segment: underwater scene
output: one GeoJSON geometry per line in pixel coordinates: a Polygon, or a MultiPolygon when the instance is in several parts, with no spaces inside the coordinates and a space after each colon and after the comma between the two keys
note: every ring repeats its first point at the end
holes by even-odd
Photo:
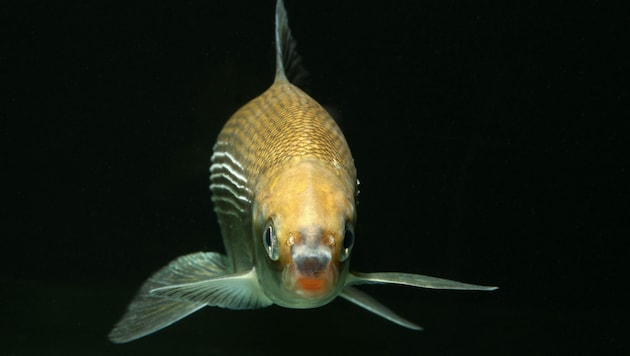
{"type": "Polygon", "coordinates": [[[3,26],[3,142],[5,146],[5,188],[1,314],[1,355],[257,355],[290,354],[472,355],[621,354],[629,351],[621,331],[629,300],[620,287],[625,277],[623,243],[628,234],[628,164],[625,152],[630,85],[621,79],[627,72],[625,19],[613,7],[596,2],[566,8],[557,4],[440,2],[379,3],[283,0],[256,1],[112,4],[99,2],[9,3],[0,6],[3,26]]]}

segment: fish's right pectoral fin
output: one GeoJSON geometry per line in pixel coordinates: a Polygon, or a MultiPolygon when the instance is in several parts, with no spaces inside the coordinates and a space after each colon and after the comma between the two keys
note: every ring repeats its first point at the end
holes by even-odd
{"type": "Polygon", "coordinates": [[[139,293],[130,304],[125,314],[108,335],[109,340],[115,343],[123,343],[132,341],[160,330],[206,306],[202,303],[187,303],[179,301],[174,301],[158,297],[151,296],[146,293],[139,293]]]}
{"type": "Polygon", "coordinates": [[[153,275],[143,284],[138,293],[128,307],[127,311],[109,334],[109,338],[112,342],[119,343],[129,342],[162,329],[208,305],[236,309],[254,309],[272,304],[260,290],[254,270],[238,274],[229,274],[229,263],[227,257],[217,253],[208,253],[200,252],[179,257],[153,275]]]}
{"type": "Polygon", "coordinates": [[[202,303],[206,305],[232,309],[255,309],[265,307],[274,303],[266,296],[259,285],[255,269],[252,268],[250,271],[203,280],[196,282],[161,287],[153,289],[149,291],[150,295],[165,298],[171,300],[193,303],[202,303]]]}

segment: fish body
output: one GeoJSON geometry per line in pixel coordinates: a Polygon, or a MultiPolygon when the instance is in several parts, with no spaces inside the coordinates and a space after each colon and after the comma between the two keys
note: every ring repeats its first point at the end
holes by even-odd
{"type": "Polygon", "coordinates": [[[349,272],[349,260],[353,244],[356,219],[357,174],[349,147],[338,125],[323,107],[288,79],[300,74],[300,59],[296,52],[282,0],[278,0],[276,8],[276,75],[271,87],[238,110],[227,122],[221,131],[214,146],[210,169],[210,189],[227,254],[200,252],[179,257],[150,277],[143,285],[123,317],[109,334],[110,340],[118,343],[130,341],[154,332],[206,306],[216,306],[233,309],[255,309],[275,304],[291,308],[310,308],[322,306],[339,296],[402,326],[418,330],[419,326],[399,316],[352,285],[361,284],[393,284],[442,289],[491,290],[496,288],[475,285],[408,273],[369,273],[349,272]]]}
{"type": "Polygon", "coordinates": [[[352,231],[355,219],[356,171],[349,148],[337,124],[317,102],[282,76],[277,76],[271,88],[236,112],[228,121],[218,137],[212,158],[210,187],[228,256],[235,272],[247,271],[255,267],[264,293],[276,304],[288,307],[314,307],[327,303],[338,294],[348,270],[347,259],[341,258],[346,231],[352,231]]]}

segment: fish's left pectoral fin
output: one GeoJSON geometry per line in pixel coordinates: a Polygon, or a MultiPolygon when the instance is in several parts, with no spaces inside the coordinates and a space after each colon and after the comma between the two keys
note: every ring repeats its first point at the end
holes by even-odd
{"type": "Polygon", "coordinates": [[[348,276],[346,285],[369,284],[390,284],[403,285],[422,288],[433,289],[459,290],[490,291],[498,289],[498,287],[472,284],[466,283],[440,278],[423,275],[407,273],[391,272],[365,273],[353,272],[348,276]]]}
{"type": "Polygon", "coordinates": [[[149,291],[150,295],[170,300],[192,303],[203,303],[204,305],[215,306],[230,309],[253,309],[262,308],[273,304],[271,300],[266,296],[259,285],[255,269],[243,273],[227,275],[194,282],[165,286],[153,289],[149,291]]]}
{"type": "Polygon", "coordinates": [[[410,329],[419,331],[423,330],[421,327],[410,321],[396,314],[390,309],[367,294],[353,287],[346,287],[341,291],[340,296],[349,301],[359,306],[384,318],[399,325],[410,329]]]}

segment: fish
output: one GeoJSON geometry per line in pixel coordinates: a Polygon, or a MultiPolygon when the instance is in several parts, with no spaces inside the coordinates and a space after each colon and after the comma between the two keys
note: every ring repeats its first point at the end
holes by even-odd
{"type": "Polygon", "coordinates": [[[226,254],[214,252],[196,252],[177,258],[148,278],[108,336],[113,343],[125,343],[153,333],[207,306],[213,306],[231,309],[255,309],[275,305],[298,309],[321,307],[340,297],[403,327],[421,331],[420,326],[400,316],[355,286],[363,284],[390,284],[433,289],[492,291],[498,287],[471,284],[417,274],[394,272],[363,273],[349,270],[350,256],[355,243],[356,209],[359,181],[350,148],[339,126],[322,106],[291,81],[305,73],[288,22],[283,0],[278,0],[275,9],[275,39],[276,67],[274,82],[266,91],[237,110],[224,125],[214,145],[210,168],[210,190],[224,243],[226,254]]]}

